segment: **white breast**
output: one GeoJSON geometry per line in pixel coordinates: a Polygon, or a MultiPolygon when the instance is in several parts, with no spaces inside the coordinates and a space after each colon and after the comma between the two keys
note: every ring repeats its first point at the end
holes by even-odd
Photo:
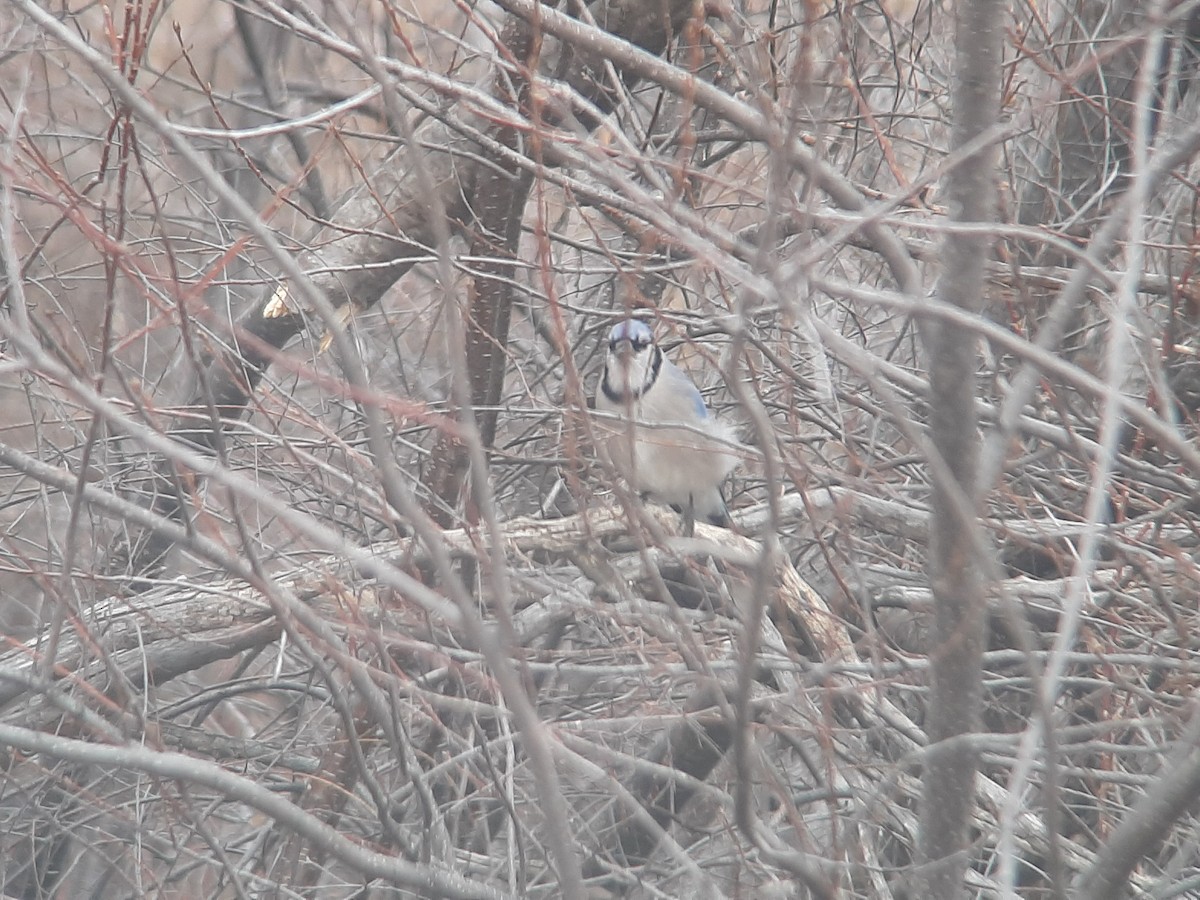
{"type": "Polygon", "coordinates": [[[665,361],[659,382],[642,397],[626,405],[616,404],[598,391],[597,409],[617,414],[619,419],[610,418],[599,425],[606,457],[638,490],[649,492],[664,502],[685,506],[693,499],[700,503],[716,490],[737,464],[739,446],[730,427],[710,416],[700,417],[691,399],[692,385],[678,369],[665,361]]]}

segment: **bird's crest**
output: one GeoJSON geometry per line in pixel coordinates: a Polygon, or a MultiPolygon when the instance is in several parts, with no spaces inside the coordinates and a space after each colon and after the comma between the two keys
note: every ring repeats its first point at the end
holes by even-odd
{"type": "Polygon", "coordinates": [[[623,341],[629,341],[635,351],[641,350],[653,343],[653,333],[648,324],[640,320],[632,319],[627,319],[615,325],[610,331],[608,343],[611,350],[623,341]]]}

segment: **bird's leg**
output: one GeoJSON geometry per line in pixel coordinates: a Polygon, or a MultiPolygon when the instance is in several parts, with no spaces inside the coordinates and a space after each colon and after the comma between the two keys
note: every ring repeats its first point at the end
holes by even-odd
{"type": "Polygon", "coordinates": [[[694,537],[695,517],[694,495],[689,494],[688,501],[683,510],[684,522],[683,535],[686,537],[694,537]]]}

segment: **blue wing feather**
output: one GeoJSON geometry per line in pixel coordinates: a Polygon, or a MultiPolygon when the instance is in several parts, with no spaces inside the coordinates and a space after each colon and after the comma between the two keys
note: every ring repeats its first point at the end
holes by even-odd
{"type": "Polygon", "coordinates": [[[674,389],[680,393],[681,397],[689,403],[696,418],[703,420],[708,418],[709,412],[701,394],[689,377],[679,368],[666,361],[664,366],[665,374],[672,380],[674,389]]]}

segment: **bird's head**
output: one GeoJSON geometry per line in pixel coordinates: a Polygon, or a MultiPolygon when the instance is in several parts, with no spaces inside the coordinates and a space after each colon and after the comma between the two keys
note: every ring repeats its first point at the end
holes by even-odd
{"type": "Polygon", "coordinates": [[[634,319],[626,319],[613,327],[609,334],[605,371],[605,389],[611,396],[626,401],[641,396],[656,380],[662,359],[660,350],[654,342],[652,330],[645,322],[634,319]]]}

